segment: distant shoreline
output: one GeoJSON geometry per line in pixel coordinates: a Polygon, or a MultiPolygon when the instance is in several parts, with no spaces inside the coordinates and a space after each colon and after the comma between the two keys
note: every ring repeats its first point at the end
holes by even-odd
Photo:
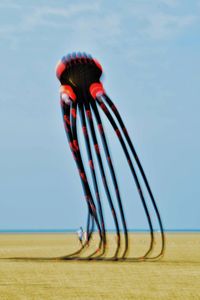
{"type": "MultiPolygon", "coordinates": [[[[77,227],[76,229],[2,229],[0,230],[0,234],[18,234],[25,233],[23,234],[40,233],[73,233],[77,231],[77,227]]],[[[168,233],[200,233],[200,229],[165,229],[165,232],[168,233]]],[[[147,233],[150,231],[146,229],[130,229],[127,231],[131,232],[140,233],[147,233]]],[[[114,231],[113,229],[108,229],[107,231],[111,233],[115,232],[114,231]]],[[[159,230],[155,228],[155,232],[159,232],[159,230]]]]}

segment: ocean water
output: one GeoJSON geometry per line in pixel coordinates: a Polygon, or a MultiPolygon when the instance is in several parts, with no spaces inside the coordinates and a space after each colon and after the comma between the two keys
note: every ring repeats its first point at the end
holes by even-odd
{"type": "MultiPolygon", "coordinates": [[[[0,229],[0,234],[7,233],[25,233],[29,234],[34,233],[72,233],[77,231],[79,229],[77,228],[75,229],[0,229]]],[[[184,228],[186,229],[167,229],[163,230],[167,233],[168,231],[169,233],[172,232],[183,232],[190,233],[200,232],[200,229],[190,229],[184,228]]],[[[149,232],[149,230],[145,229],[130,229],[127,231],[132,232],[149,232]]],[[[111,232],[109,233],[116,232],[112,229],[108,229],[107,232],[111,232]]],[[[159,232],[159,230],[155,228],[155,232],[159,232]]]]}

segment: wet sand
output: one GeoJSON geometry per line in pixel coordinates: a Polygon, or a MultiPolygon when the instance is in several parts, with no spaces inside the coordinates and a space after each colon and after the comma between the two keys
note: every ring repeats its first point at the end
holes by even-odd
{"type": "MultiPolygon", "coordinates": [[[[49,259],[45,260],[35,259],[8,259],[13,257],[46,258],[55,257],[65,255],[74,251],[79,247],[77,236],[72,234],[0,234],[0,300],[21,299],[87,299],[157,299],[200,299],[200,233],[168,233],[166,236],[166,252],[163,259],[155,262],[141,262],[137,263],[129,262],[108,262],[58,261],[49,259]]],[[[148,239],[146,234],[131,234],[131,245],[130,254],[134,253],[139,254],[148,244],[148,239]]],[[[114,237],[110,234],[110,248],[108,252],[112,253],[115,245],[114,237]]],[[[155,247],[159,247],[158,241],[155,247]]]]}

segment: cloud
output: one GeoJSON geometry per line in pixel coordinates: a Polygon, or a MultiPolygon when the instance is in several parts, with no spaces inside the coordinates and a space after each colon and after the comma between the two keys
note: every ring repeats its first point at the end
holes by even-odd
{"type": "MultiPolygon", "coordinates": [[[[63,5],[62,7],[56,6],[47,6],[29,5],[29,4],[25,6],[21,5],[16,5],[12,2],[7,3],[7,7],[5,3],[1,4],[3,9],[8,9],[12,8],[14,10],[21,8],[21,12],[15,12],[20,20],[15,20],[17,21],[11,20],[10,24],[3,24],[0,28],[0,35],[2,38],[6,38],[10,37],[15,34],[18,34],[26,32],[30,32],[38,28],[43,27],[53,27],[57,28],[63,25],[63,23],[70,20],[73,22],[80,16],[86,16],[98,12],[99,8],[99,1],[97,1],[92,5],[85,3],[74,4],[68,5],[63,5]]],[[[3,14],[3,10],[1,13],[3,14]]]]}
{"type": "Polygon", "coordinates": [[[166,5],[166,6],[173,7],[178,5],[179,3],[179,1],[177,0],[158,0],[158,3],[162,3],[166,5]]]}
{"type": "Polygon", "coordinates": [[[156,14],[149,15],[147,18],[147,23],[148,23],[146,27],[143,31],[145,33],[151,38],[156,39],[165,39],[172,38],[177,35],[183,32],[185,28],[189,27],[197,21],[197,17],[192,15],[181,16],[165,14],[163,13],[154,13],[156,14]]]}
{"type": "Polygon", "coordinates": [[[62,7],[47,6],[37,7],[27,16],[23,20],[22,24],[27,30],[27,25],[30,30],[31,30],[37,27],[45,25],[54,26],[61,24],[65,20],[69,20],[81,15],[90,14],[97,12],[98,12],[99,8],[99,3],[97,0],[97,2],[92,5],[91,5],[84,3],[66,5],[62,7]],[[53,18],[54,22],[50,20],[53,18]]]}
{"type": "MultiPolygon", "coordinates": [[[[50,28],[53,30],[65,30],[69,37],[72,32],[76,34],[71,35],[71,40],[77,45],[77,37],[82,41],[96,43],[97,46],[104,43],[113,47],[121,42],[127,46],[138,42],[152,40],[166,40],[171,39],[183,33],[188,28],[196,24],[199,19],[198,12],[188,13],[183,10],[181,4],[178,0],[135,1],[127,3],[119,2],[114,6],[99,0],[93,3],[90,1],[73,3],[69,5],[54,4],[39,6],[35,4],[31,4],[21,5],[21,10],[18,4],[17,7],[13,1],[8,2],[8,7],[17,10],[19,20],[11,20],[10,24],[3,23],[0,28],[0,37],[11,40],[14,45],[24,34],[45,28],[50,28]]],[[[5,8],[7,2],[3,2],[5,8]]]]}
{"type": "Polygon", "coordinates": [[[158,0],[160,1],[140,3],[130,6],[128,14],[131,15],[134,19],[133,23],[137,23],[137,36],[141,39],[146,37],[150,39],[164,40],[168,39],[173,38],[178,35],[183,33],[185,29],[195,24],[199,19],[198,13],[182,13],[182,8],[178,1],[168,0],[158,0]],[[159,5],[163,3],[170,7],[170,11],[165,9],[159,5]]]}
{"type": "Polygon", "coordinates": [[[11,1],[5,0],[1,0],[0,4],[0,8],[4,9],[2,8],[17,9],[21,9],[22,7],[23,6],[18,3],[11,1]]]}

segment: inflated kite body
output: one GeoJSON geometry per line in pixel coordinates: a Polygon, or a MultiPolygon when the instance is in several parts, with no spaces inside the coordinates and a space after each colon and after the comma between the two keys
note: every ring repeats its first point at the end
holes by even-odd
{"type": "Polygon", "coordinates": [[[97,229],[99,240],[96,250],[91,253],[82,259],[106,260],[146,260],[159,258],[163,255],[165,242],[163,228],[159,212],[149,184],[141,164],[130,137],[118,110],[106,93],[100,80],[102,73],[102,68],[98,61],[83,53],[74,53],[70,55],[64,56],[57,66],[56,70],[56,74],[61,84],[60,89],[60,98],[65,130],[68,140],[80,177],[88,209],[87,230],[87,241],[74,253],[65,256],[66,259],[81,259],[82,251],[89,246],[95,228],[97,229]],[[106,137],[99,110],[102,110],[109,121],[120,143],[129,166],[149,225],[150,240],[149,245],[144,254],[138,257],[129,257],[128,252],[130,240],[124,210],[124,205],[118,185],[117,179],[106,137]],[[107,243],[107,234],[104,217],[97,176],[97,166],[99,170],[115,226],[116,242],[114,254],[111,258],[106,255],[107,243]],[[155,240],[155,234],[149,210],[136,171],[136,165],[142,178],[155,213],[159,225],[161,240],[161,247],[159,253],[153,255],[152,253],[155,240]],[[89,183],[85,166],[82,158],[83,154],[77,132],[77,117],[80,121],[87,151],[89,166],[90,167],[93,186],[89,183]],[[109,187],[104,165],[105,163],[102,157],[102,151],[98,142],[97,131],[97,127],[100,136],[110,172],[115,192],[115,202],[109,187]],[[96,165],[94,159],[94,152],[96,156],[96,165]],[[119,225],[122,224],[122,231],[119,225]],[[115,210],[119,210],[119,215],[115,210]]]}

